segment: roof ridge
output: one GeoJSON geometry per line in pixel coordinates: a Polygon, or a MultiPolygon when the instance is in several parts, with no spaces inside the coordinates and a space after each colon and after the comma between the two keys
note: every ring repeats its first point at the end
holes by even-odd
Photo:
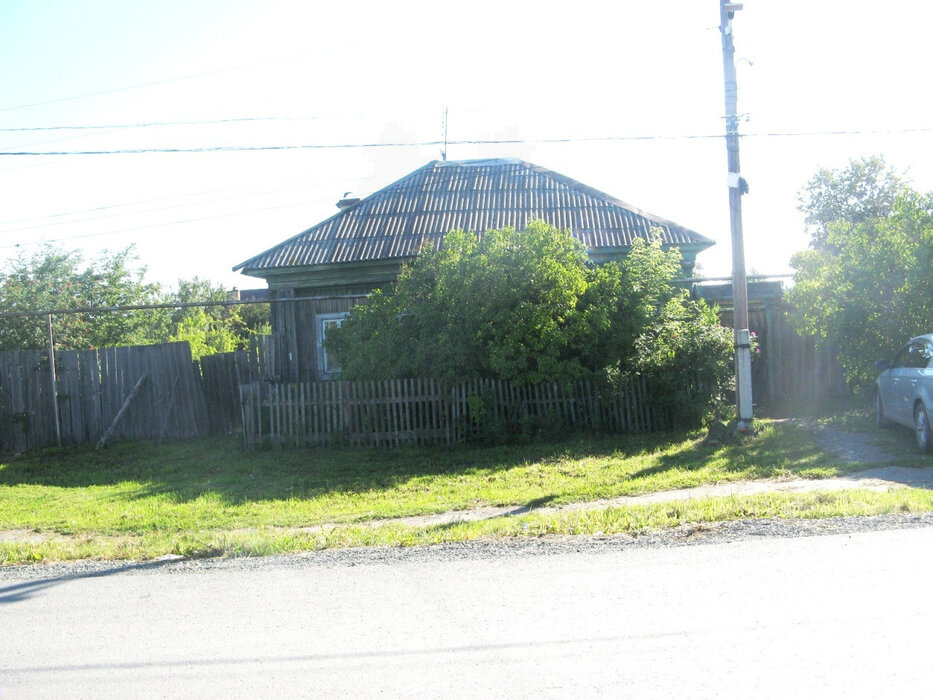
{"type": "Polygon", "coordinates": [[[517,158],[509,158],[495,158],[467,159],[451,161],[441,160],[432,161],[429,165],[433,164],[437,167],[468,166],[471,167],[480,167],[488,165],[505,164],[528,164],[524,161],[517,158]]]}

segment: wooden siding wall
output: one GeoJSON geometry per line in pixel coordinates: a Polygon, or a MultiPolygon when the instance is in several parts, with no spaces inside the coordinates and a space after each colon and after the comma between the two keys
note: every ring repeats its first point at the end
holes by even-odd
{"type": "Polygon", "coordinates": [[[320,380],[317,354],[318,332],[316,319],[319,314],[348,312],[365,299],[356,296],[346,297],[341,295],[369,294],[375,287],[363,285],[350,286],[320,289],[314,288],[291,290],[280,290],[275,293],[278,298],[321,296],[326,298],[312,301],[292,302],[272,305],[272,326],[275,339],[276,363],[279,373],[277,380],[284,382],[307,382],[320,380]]]}
{"type": "Polygon", "coordinates": [[[245,447],[265,445],[330,445],[335,444],[397,446],[403,444],[458,443],[489,430],[502,434],[530,428],[541,430],[610,430],[616,432],[647,432],[671,427],[671,421],[652,409],[649,389],[643,381],[632,381],[619,392],[608,396],[589,383],[579,382],[569,385],[550,384],[515,386],[497,380],[477,380],[446,390],[431,379],[411,379],[364,382],[328,382],[275,384],[256,382],[240,387],[245,447]]]}
{"type": "MultiPolygon", "coordinates": [[[[278,355],[276,364],[281,370],[282,374],[276,379],[280,381],[298,381],[300,374],[301,366],[298,349],[298,339],[302,337],[303,331],[298,322],[298,307],[303,306],[306,302],[291,302],[271,305],[271,323],[273,335],[276,340],[276,351],[278,355]]],[[[274,293],[275,298],[291,298],[295,297],[294,290],[279,290],[274,293]]]]}
{"type": "Polygon", "coordinates": [[[207,410],[199,378],[187,341],[154,346],[126,347],[81,351],[61,351],[56,353],[57,401],[53,396],[47,352],[29,351],[0,353],[0,452],[13,453],[56,445],[55,404],[59,413],[62,445],[95,443],[111,424],[139,379],[146,376],[139,390],[113,431],[111,439],[151,439],[196,437],[207,433],[207,410]]]}

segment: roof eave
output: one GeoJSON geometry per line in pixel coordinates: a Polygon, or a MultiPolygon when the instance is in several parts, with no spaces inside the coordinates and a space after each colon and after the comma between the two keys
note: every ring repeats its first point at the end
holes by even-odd
{"type": "Polygon", "coordinates": [[[296,266],[243,270],[244,274],[264,279],[271,288],[333,286],[349,284],[371,284],[378,285],[395,281],[403,265],[414,258],[408,257],[323,264],[318,265],[296,266]]]}

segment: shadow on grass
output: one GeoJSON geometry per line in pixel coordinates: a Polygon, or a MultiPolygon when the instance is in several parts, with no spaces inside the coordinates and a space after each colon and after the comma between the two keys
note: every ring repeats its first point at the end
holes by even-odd
{"type": "Polygon", "coordinates": [[[730,472],[743,472],[748,479],[768,478],[778,474],[801,473],[815,469],[833,468],[844,471],[839,461],[819,446],[813,436],[798,427],[774,424],[763,434],[736,444],[724,445],[706,445],[699,441],[684,444],[681,448],[658,456],[655,464],[631,474],[633,480],[663,473],[671,470],[688,471],[698,471],[716,463],[720,469],[730,472]]]}
{"type": "Polygon", "coordinates": [[[494,473],[537,463],[613,456],[621,459],[662,449],[685,439],[683,433],[594,437],[576,436],[552,443],[488,447],[417,447],[393,449],[337,448],[243,450],[235,439],[208,439],[169,443],[116,443],[101,451],[85,448],[50,450],[0,463],[0,486],[31,485],[66,488],[117,487],[109,494],[99,494],[101,498],[164,496],[181,503],[212,493],[229,504],[268,500],[305,499],[325,494],[354,494],[391,488],[421,477],[494,473]]]}

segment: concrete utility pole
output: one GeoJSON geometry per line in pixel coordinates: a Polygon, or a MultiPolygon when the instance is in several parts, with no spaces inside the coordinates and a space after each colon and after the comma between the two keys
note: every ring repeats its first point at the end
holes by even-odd
{"type": "Polygon", "coordinates": [[[750,335],[748,328],[748,308],[741,203],[742,195],[747,192],[747,185],[740,172],[737,102],[737,89],[732,22],[735,12],[742,9],[742,3],[733,3],[720,0],[720,6],[725,92],[726,141],[728,157],[728,175],[733,271],[734,333],[736,352],[736,406],[739,431],[749,430],[753,418],[751,372],[750,335]]]}

